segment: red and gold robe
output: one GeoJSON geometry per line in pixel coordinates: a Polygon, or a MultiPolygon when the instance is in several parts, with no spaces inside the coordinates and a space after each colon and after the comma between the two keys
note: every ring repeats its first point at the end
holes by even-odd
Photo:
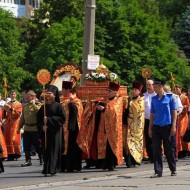
{"type": "Polygon", "coordinates": [[[100,122],[99,127],[97,143],[98,145],[98,158],[100,159],[104,159],[106,155],[106,151],[107,141],[109,142],[111,148],[117,159],[118,166],[119,164],[120,166],[123,162],[123,149],[122,130],[122,125],[123,105],[123,98],[121,97],[116,97],[112,100],[109,100],[106,105],[105,110],[106,111],[102,113],[100,122]]]}
{"type": "Polygon", "coordinates": [[[100,143],[98,148],[97,140],[99,131],[100,130],[98,129],[103,127],[98,126],[103,124],[103,122],[100,122],[102,113],[100,110],[97,114],[98,110],[96,108],[97,105],[102,103],[98,101],[98,99],[94,101],[87,101],[85,107],[82,118],[82,126],[77,139],[79,147],[80,147],[83,152],[83,159],[92,158],[93,160],[97,160],[98,158],[98,149],[101,149],[102,143],[101,145],[100,143]],[[97,119],[97,115],[98,113],[99,117],[97,119]]]}
{"type": "Polygon", "coordinates": [[[0,154],[0,158],[7,158],[7,150],[5,141],[3,133],[1,127],[2,127],[2,123],[0,123],[0,144],[3,150],[2,154],[1,152],[0,154]]]}
{"type": "MultiPolygon", "coordinates": [[[[64,153],[62,154],[66,155],[67,154],[68,146],[68,142],[69,132],[68,128],[69,114],[69,109],[68,105],[71,100],[69,99],[71,98],[64,98],[63,96],[61,103],[64,108],[66,115],[66,120],[63,126],[64,134],[64,153]]],[[[75,105],[76,106],[78,111],[77,114],[77,119],[79,131],[80,131],[81,127],[82,119],[83,110],[83,106],[81,100],[78,98],[74,98],[72,101],[75,105]]]]}
{"type": "Polygon", "coordinates": [[[125,134],[124,147],[126,154],[131,154],[135,161],[139,164],[142,162],[143,154],[143,140],[144,122],[144,112],[145,108],[144,103],[144,97],[140,97],[140,95],[137,99],[133,99],[130,101],[129,108],[128,125],[124,134],[125,134]]]}
{"type": "Polygon", "coordinates": [[[20,120],[20,118],[22,111],[22,105],[19,101],[15,100],[17,101],[11,102],[6,103],[11,106],[12,110],[10,110],[6,111],[5,118],[3,121],[3,122],[5,126],[5,139],[8,155],[11,154],[16,154],[21,155],[21,136],[20,132],[18,132],[20,120]]]}
{"type": "Polygon", "coordinates": [[[80,148],[84,154],[82,155],[84,156],[83,159],[86,159],[90,157],[90,150],[93,136],[94,132],[95,120],[95,109],[96,111],[95,103],[91,101],[87,101],[85,107],[82,118],[82,121],[81,130],[80,130],[77,138],[77,142],[80,148]]]}
{"type": "Polygon", "coordinates": [[[183,107],[183,110],[180,115],[179,113],[178,120],[178,134],[177,145],[178,151],[182,151],[185,150],[190,151],[190,143],[183,142],[182,139],[187,129],[188,123],[188,112],[189,104],[189,100],[187,96],[183,94],[181,94],[180,97],[183,107]]]}

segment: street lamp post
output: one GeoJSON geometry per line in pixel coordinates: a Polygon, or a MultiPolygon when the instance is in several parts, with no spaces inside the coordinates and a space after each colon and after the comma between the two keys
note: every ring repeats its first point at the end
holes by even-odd
{"type": "Polygon", "coordinates": [[[94,55],[94,45],[95,27],[95,16],[96,0],[86,0],[85,9],[85,21],[83,37],[83,52],[82,67],[83,73],[81,83],[83,85],[85,85],[85,76],[88,71],[87,67],[87,63],[88,55],[94,55]]]}

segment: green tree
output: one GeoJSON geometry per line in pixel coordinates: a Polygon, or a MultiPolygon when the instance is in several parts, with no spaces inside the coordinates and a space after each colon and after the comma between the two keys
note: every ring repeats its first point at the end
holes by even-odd
{"type": "Polygon", "coordinates": [[[133,80],[142,80],[141,73],[143,67],[148,67],[152,69],[154,75],[163,79],[168,80],[170,79],[170,72],[173,72],[177,76],[178,74],[177,80],[181,82],[186,75],[187,74],[179,75],[182,66],[187,72],[188,70],[187,63],[178,57],[176,53],[178,47],[171,41],[169,32],[167,29],[167,22],[158,20],[154,16],[145,13],[139,5],[135,2],[131,2],[127,5],[120,3],[119,7],[112,1],[105,1],[101,0],[97,2],[96,37],[96,53],[101,55],[104,59],[106,64],[110,69],[120,75],[123,84],[130,85],[133,80]]]}
{"type": "Polygon", "coordinates": [[[182,13],[184,13],[188,5],[190,5],[190,1],[184,0],[158,0],[159,9],[159,13],[161,16],[165,16],[170,23],[170,25],[173,29],[174,28],[176,23],[177,23],[180,18],[182,13]]]}
{"type": "MultiPolygon", "coordinates": [[[[29,88],[39,90],[40,86],[36,84],[36,76],[38,69],[43,68],[41,67],[52,70],[52,65],[47,65],[52,61],[46,61],[42,56],[38,56],[38,58],[43,60],[34,60],[41,48],[43,42],[44,45],[46,40],[47,43],[47,34],[49,34],[49,31],[56,30],[55,27],[55,23],[60,23],[62,26],[62,20],[67,16],[67,20],[72,17],[76,18],[78,20],[82,21],[84,13],[84,0],[63,0],[65,1],[59,0],[44,0],[41,4],[40,9],[35,10],[34,17],[30,20],[23,18],[21,22],[19,23],[19,27],[21,35],[21,42],[25,42],[27,44],[26,49],[25,58],[22,67],[30,72],[32,76],[32,79],[26,80],[23,83],[22,88],[29,88]],[[38,65],[39,62],[44,63],[44,65],[38,65]],[[48,29],[53,27],[54,29],[48,29]]],[[[72,33],[68,31],[68,32],[62,34],[62,37],[66,39],[66,44],[68,45],[67,35],[72,38],[72,33]]],[[[75,42],[81,44],[82,40],[80,41],[83,30],[79,36],[79,37],[75,42]]],[[[70,59],[69,57],[71,53],[61,60],[62,61],[70,59]]],[[[59,38],[61,34],[57,30],[56,34],[52,34],[53,36],[58,34],[59,38]]],[[[72,56],[71,60],[76,60],[72,56]]],[[[60,57],[65,55],[56,55],[60,57]]],[[[56,47],[54,44],[51,46],[56,47]]],[[[65,53],[67,48],[64,49],[65,53]]],[[[64,30],[62,28],[60,32],[64,30]]],[[[82,30],[81,27],[81,25],[80,30],[82,30]]],[[[75,36],[74,38],[73,40],[75,40],[75,36]]],[[[50,43],[54,43],[53,41],[50,43]]]]}
{"type": "MultiPolygon", "coordinates": [[[[20,38],[19,30],[15,21],[12,14],[0,8],[0,76],[1,80],[5,75],[7,78],[8,86],[8,90],[13,89],[20,90],[20,87],[22,83],[26,78],[30,77],[30,74],[21,67],[24,57],[25,49],[25,45],[19,42],[20,38]]],[[[2,85],[0,85],[0,91],[2,91],[2,85]]]]}
{"type": "Polygon", "coordinates": [[[180,18],[182,13],[186,10],[187,6],[190,5],[190,1],[186,0],[120,0],[127,5],[128,3],[135,2],[145,11],[145,13],[156,15],[157,15],[162,19],[167,19],[168,24],[169,28],[174,28],[176,23],[177,23],[180,18]]]}
{"type": "Polygon", "coordinates": [[[36,11],[37,15],[36,14],[36,19],[37,17],[41,19],[46,15],[47,11],[49,14],[50,23],[59,22],[61,22],[65,16],[71,18],[72,17],[82,20],[84,15],[84,0],[43,0],[43,1],[39,10],[36,11]]]}
{"type": "Polygon", "coordinates": [[[176,29],[174,34],[174,38],[176,42],[179,46],[182,51],[184,51],[185,54],[187,58],[189,63],[190,63],[190,6],[189,6],[186,11],[182,14],[182,17],[176,25],[176,29]]]}
{"type": "Polygon", "coordinates": [[[74,18],[69,18],[65,17],[62,22],[63,23],[55,23],[51,25],[51,27],[47,31],[45,37],[41,42],[39,46],[33,53],[34,60],[36,73],[39,69],[46,68],[52,73],[56,70],[56,67],[67,62],[74,62],[79,63],[81,59],[82,55],[82,33],[83,35],[82,23],[74,18]]]}

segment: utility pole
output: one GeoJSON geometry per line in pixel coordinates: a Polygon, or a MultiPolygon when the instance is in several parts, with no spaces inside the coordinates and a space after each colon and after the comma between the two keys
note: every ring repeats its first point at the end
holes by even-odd
{"type": "Polygon", "coordinates": [[[81,83],[83,85],[85,85],[85,75],[88,73],[87,64],[88,55],[94,55],[94,45],[95,27],[95,16],[96,0],[86,0],[85,9],[85,21],[83,37],[83,52],[82,67],[83,73],[81,83]]]}
{"type": "Polygon", "coordinates": [[[29,4],[29,0],[25,0],[25,15],[27,19],[30,19],[30,11],[29,4]]]}

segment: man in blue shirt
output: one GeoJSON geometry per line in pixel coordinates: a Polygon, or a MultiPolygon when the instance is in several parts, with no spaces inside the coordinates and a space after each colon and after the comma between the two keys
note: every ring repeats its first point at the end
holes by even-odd
{"type": "Polygon", "coordinates": [[[176,167],[175,152],[172,145],[174,140],[173,136],[175,135],[176,131],[177,108],[175,95],[171,94],[166,94],[163,89],[164,81],[156,78],[154,80],[154,89],[157,94],[156,96],[152,97],[151,107],[151,111],[149,127],[149,135],[152,139],[153,147],[153,152],[154,166],[155,174],[150,178],[153,178],[162,177],[163,167],[162,155],[162,151],[161,146],[163,141],[163,143],[165,156],[166,156],[170,171],[171,171],[171,176],[175,176],[177,175],[176,171],[176,167]]]}

